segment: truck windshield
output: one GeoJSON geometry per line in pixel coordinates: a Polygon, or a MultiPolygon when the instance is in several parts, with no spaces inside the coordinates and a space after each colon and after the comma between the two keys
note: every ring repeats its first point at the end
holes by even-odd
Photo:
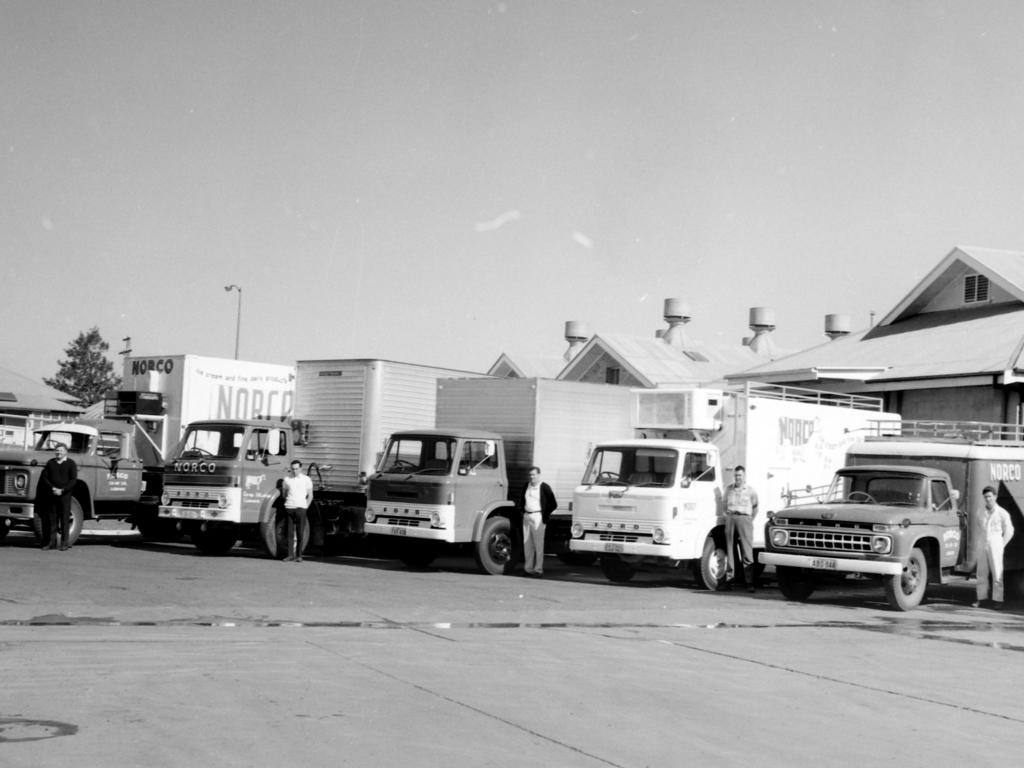
{"type": "Polygon", "coordinates": [[[76,432],[55,431],[37,433],[35,450],[48,451],[54,450],[59,445],[65,446],[70,453],[84,453],[88,451],[90,435],[76,432]]]}
{"type": "Polygon", "coordinates": [[[583,484],[592,485],[621,485],[643,487],[669,487],[673,485],[678,461],[678,453],[675,449],[620,446],[609,446],[595,450],[583,479],[583,484]]]}
{"type": "Polygon", "coordinates": [[[903,475],[887,475],[872,473],[838,473],[834,479],[826,498],[826,503],[862,503],[914,507],[921,506],[923,498],[922,478],[903,475]]]}
{"type": "Polygon", "coordinates": [[[242,426],[227,425],[219,426],[207,426],[190,427],[179,444],[174,454],[174,458],[206,458],[211,457],[227,459],[237,458],[243,440],[244,430],[242,426]]]}
{"type": "Polygon", "coordinates": [[[451,471],[453,453],[455,449],[455,439],[447,437],[421,436],[400,436],[391,439],[378,466],[378,471],[385,473],[446,475],[451,471]]]}

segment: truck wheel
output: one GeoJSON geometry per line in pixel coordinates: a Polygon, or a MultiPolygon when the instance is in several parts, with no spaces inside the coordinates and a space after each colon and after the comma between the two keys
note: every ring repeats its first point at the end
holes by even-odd
{"type": "MultiPolygon", "coordinates": [[[[273,559],[282,559],[289,555],[289,543],[287,535],[287,517],[285,512],[276,512],[271,518],[260,523],[260,535],[265,552],[273,559]]],[[[299,553],[304,553],[309,541],[311,530],[311,525],[307,525],[299,553]]]]}
{"type": "Polygon", "coordinates": [[[617,555],[601,555],[599,563],[602,572],[609,581],[616,583],[625,583],[630,581],[636,574],[636,570],[633,565],[625,561],[617,555]]]}
{"type": "MultiPolygon", "coordinates": [[[[70,513],[71,513],[71,530],[68,539],[67,544],[72,545],[76,543],[82,531],[84,520],[84,513],[78,498],[72,497],[70,513]]],[[[38,541],[42,543],[43,534],[42,531],[42,519],[39,515],[35,515],[32,520],[32,524],[34,532],[38,541]]]]}
{"type": "Polygon", "coordinates": [[[510,519],[500,516],[496,516],[488,519],[484,524],[480,541],[475,544],[475,553],[476,561],[480,569],[486,573],[494,575],[499,575],[511,572],[514,560],[510,519]]]}
{"type": "Polygon", "coordinates": [[[5,539],[10,529],[8,525],[6,520],[2,520],[4,521],[0,521],[0,541],[5,539]]]}
{"type": "Polygon", "coordinates": [[[778,566],[775,571],[781,593],[786,599],[799,602],[806,601],[814,591],[816,587],[816,581],[813,575],[801,568],[786,566],[778,566]]]}
{"type": "Polygon", "coordinates": [[[156,510],[147,510],[136,512],[132,521],[144,541],[148,543],[153,542],[174,542],[182,539],[182,533],[178,528],[175,520],[158,518],[156,510]]]}
{"type": "Polygon", "coordinates": [[[194,545],[201,553],[209,555],[220,555],[229,552],[237,542],[237,531],[225,528],[211,528],[206,531],[196,530],[192,532],[191,537],[194,545]]]}
{"type": "Polygon", "coordinates": [[[701,558],[694,571],[699,583],[707,590],[715,591],[725,586],[725,577],[727,565],[726,551],[716,543],[714,536],[709,534],[705,541],[701,558]]]}
{"type": "Polygon", "coordinates": [[[890,606],[896,610],[906,611],[917,607],[923,600],[927,586],[928,574],[928,565],[926,556],[921,549],[915,547],[912,551],[905,567],[900,575],[890,575],[884,577],[884,585],[886,596],[890,606]]]}

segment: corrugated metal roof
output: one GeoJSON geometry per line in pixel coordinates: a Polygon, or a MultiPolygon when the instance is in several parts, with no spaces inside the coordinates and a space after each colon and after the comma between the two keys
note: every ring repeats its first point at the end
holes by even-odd
{"type": "Polygon", "coordinates": [[[637,375],[648,386],[657,386],[671,383],[688,384],[706,383],[722,379],[726,373],[747,367],[760,358],[749,348],[739,345],[727,347],[694,342],[687,342],[686,352],[695,353],[690,355],[656,338],[611,334],[598,334],[592,338],[576,357],[559,375],[560,379],[571,379],[579,372],[574,364],[584,359],[586,353],[599,346],[637,375]]]}
{"type": "Polygon", "coordinates": [[[815,379],[828,369],[849,369],[884,368],[868,377],[871,381],[955,377],[983,374],[997,375],[1018,366],[1024,337],[1024,307],[1014,304],[971,310],[956,310],[923,314],[887,327],[861,331],[759,366],[736,370],[729,378],[753,379],[773,377],[777,374],[792,372],[795,381],[801,373],[812,372],[815,379]]]}
{"type": "Polygon", "coordinates": [[[6,368],[0,367],[0,391],[9,395],[0,404],[0,411],[15,411],[77,413],[82,409],[68,403],[75,401],[72,396],[6,368]]]}

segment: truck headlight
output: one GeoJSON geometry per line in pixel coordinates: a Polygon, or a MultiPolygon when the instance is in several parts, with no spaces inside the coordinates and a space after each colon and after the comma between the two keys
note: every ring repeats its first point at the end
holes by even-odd
{"type": "Polygon", "coordinates": [[[228,499],[225,493],[220,493],[217,498],[217,502],[218,506],[222,509],[226,508],[228,505],[228,499]]]}
{"type": "Polygon", "coordinates": [[[20,492],[25,490],[28,485],[28,475],[21,473],[19,473],[14,475],[14,486],[15,490],[20,492]]]}
{"type": "Polygon", "coordinates": [[[583,538],[583,526],[579,523],[574,522],[571,527],[571,538],[583,538]]]}
{"type": "Polygon", "coordinates": [[[789,535],[787,530],[780,528],[773,528],[771,531],[771,541],[773,546],[780,547],[787,546],[789,535]]]}
{"type": "Polygon", "coordinates": [[[431,527],[436,528],[442,528],[442,523],[440,514],[436,511],[431,511],[430,516],[430,521],[431,527]]]}
{"type": "Polygon", "coordinates": [[[652,530],[652,538],[654,543],[658,544],[662,544],[667,543],[668,537],[664,529],[657,527],[652,530]]]}
{"type": "Polygon", "coordinates": [[[888,554],[891,550],[891,539],[886,536],[873,536],[871,541],[872,551],[876,554],[888,554]]]}
{"type": "Polygon", "coordinates": [[[170,504],[171,498],[168,492],[164,491],[161,496],[160,501],[161,505],[167,506],[170,504]]]}
{"type": "Polygon", "coordinates": [[[370,522],[370,523],[374,522],[376,516],[373,510],[369,508],[367,508],[364,513],[364,517],[366,522],[370,522]]]}

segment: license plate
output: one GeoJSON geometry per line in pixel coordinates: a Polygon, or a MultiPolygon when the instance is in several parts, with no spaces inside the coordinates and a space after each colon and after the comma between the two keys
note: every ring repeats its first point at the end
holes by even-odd
{"type": "Polygon", "coordinates": [[[816,569],[833,570],[837,570],[837,561],[834,559],[811,559],[811,567],[816,569]]]}
{"type": "Polygon", "coordinates": [[[390,528],[391,532],[391,535],[402,536],[407,536],[407,532],[406,528],[398,526],[394,526],[390,528]]]}
{"type": "Polygon", "coordinates": [[[604,543],[604,552],[611,552],[620,553],[624,552],[623,544],[619,543],[604,543]]]}

